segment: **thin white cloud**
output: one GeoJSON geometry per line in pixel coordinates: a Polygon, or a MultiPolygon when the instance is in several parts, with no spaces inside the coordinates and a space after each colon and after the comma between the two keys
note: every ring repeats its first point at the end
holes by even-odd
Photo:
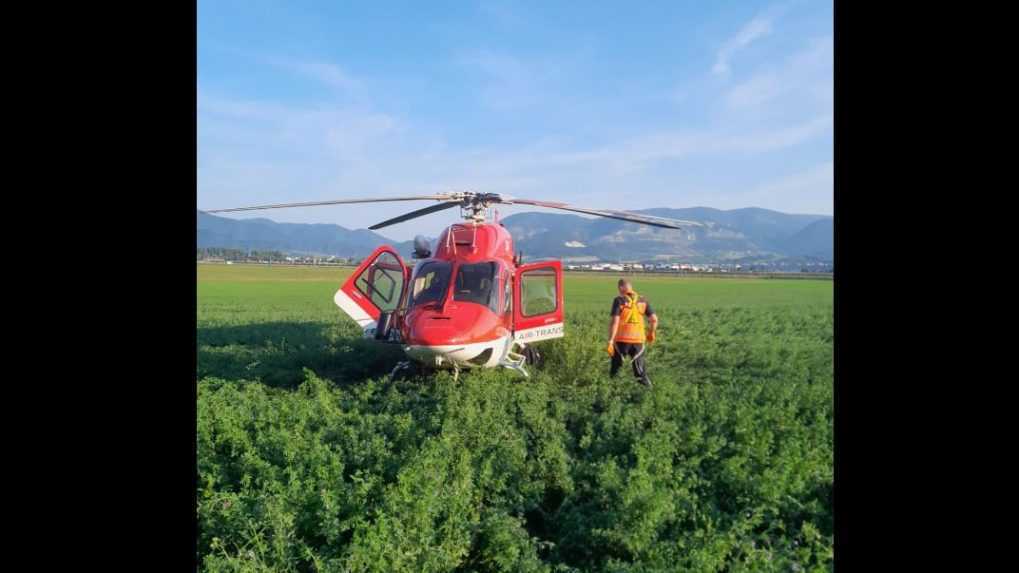
{"type": "Polygon", "coordinates": [[[483,106],[496,111],[514,111],[537,106],[582,106],[587,98],[568,98],[565,94],[569,93],[571,79],[575,77],[577,70],[590,65],[589,55],[582,49],[575,52],[530,58],[522,58],[503,52],[487,50],[478,50],[460,55],[453,62],[477,76],[477,93],[483,106]]]}
{"type": "Polygon", "coordinates": [[[781,81],[777,73],[764,73],[757,75],[734,87],[726,94],[725,99],[728,106],[732,108],[746,108],[758,106],[774,98],[788,88],[781,81]]]}
{"type": "Polygon", "coordinates": [[[794,213],[832,214],[834,199],[834,164],[832,160],[817,165],[806,170],[786,176],[774,181],[764,183],[742,198],[745,201],[756,198],[755,204],[794,213]]]}
{"type": "Polygon", "coordinates": [[[362,89],[364,85],[362,81],[353,76],[336,64],[320,61],[306,61],[282,58],[267,58],[268,63],[314,80],[341,92],[352,92],[362,89]]]}
{"type": "Polygon", "coordinates": [[[712,71],[716,75],[727,75],[730,71],[730,60],[737,52],[745,48],[755,41],[772,33],[772,17],[757,16],[744,25],[736,35],[728,40],[721,48],[718,53],[712,71]]]}
{"type": "Polygon", "coordinates": [[[761,132],[746,136],[735,138],[729,150],[753,153],[763,153],[788,148],[808,141],[827,133],[833,125],[833,115],[822,115],[804,123],[776,130],[761,132]]]}
{"type": "Polygon", "coordinates": [[[789,127],[740,133],[735,133],[716,130],[665,132],[640,137],[615,145],[593,150],[553,153],[544,153],[533,158],[535,163],[548,165],[583,164],[609,166],[619,172],[629,172],[646,167],[648,163],[663,160],[675,160],[697,155],[714,155],[730,153],[762,154],[777,151],[798,145],[824,134],[832,125],[832,116],[826,115],[789,127]]]}
{"type": "Polygon", "coordinates": [[[352,77],[336,65],[319,62],[299,62],[294,65],[295,69],[299,72],[318,80],[323,83],[337,89],[344,90],[352,90],[361,87],[361,82],[352,77]]]}
{"type": "Polygon", "coordinates": [[[546,77],[538,65],[527,63],[517,58],[504,54],[487,51],[482,51],[460,58],[460,63],[480,72],[484,79],[479,93],[483,102],[492,109],[502,111],[522,108],[538,103],[542,94],[542,84],[546,77]]]}
{"type": "MultiPolygon", "coordinates": [[[[656,162],[680,160],[697,156],[724,156],[730,154],[767,154],[800,145],[828,132],[833,124],[830,114],[785,127],[744,131],[722,128],[693,131],[665,131],[599,147],[579,148],[560,143],[551,145],[540,142],[522,149],[450,149],[439,135],[422,133],[386,114],[331,108],[312,108],[216,98],[202,93],[202,135],[206,146],[212,146],[223,165],[233,165],[228,174],[256,187],[275,184],[291,190],[293,185],[285,184],[284,166],[271,171],[279,178],[268,178],[266,170],[251,170],[251,177],[243,177],[241,165],[263,162],[262,156],[273,157],[273,165],[288,165],[295,175],[315,170],[333,178],[357,189],[391,184],[424,191],[439,188],[477,188],[506,193],[532,193],[557,181],[568,181],[586,177],[617,177],[646,170],[656,162]]],[[[217,162],[203,161],[206,174],[215,170],[217,162]]],[[[319,197],[309,188],[308,200],[319,197]]],[[[206,181],[224,181],[221,176],[206,181]]]]}
{"type": "Polygon", "coordinates": [[[382,152],[399,140],[405,128],[401,122],[393,116],[368,110],[325,105],[311,106],[295,106],[259,101],[231,99],[202,92],[199,96],[199,115],[202,119],[200,138],[217,147],[242,151],[256,144],[263,150],[286,156],[303,156],[308,161],[355,161],[382,152]]]}
{"type": "Polygon", "coordinates": [[[730,62],[735,54],[757,41],[770,35],[774,32],[774,22],[784,14],[793,5],[799,0],[789,0],[786,2],[770,6],[749,21],[732,37],[727,40],[718,51],[712,73],[718,76],[727,76],[731,70],[730,62]]]}
{"type": "Polygon", "coordinates": [[[827,36],[813,40],[807,48],[790,56],[778,66],[771,66],[731,88],[725,95],[724,99],[727,106],[735,110],[751,111],[780,97],[796,95],[803,99],[809,98],[815,102],[830,105],[832,95],[834,46],[832,36],[827,36]]]}
{"type": "Polygon", "coordinates": [[[507,3],[494,0],[485,0],[478,3],[478,7],[479,11],[498,24],[502,26],[509,26],[521,23],[522,20],[519,14],[507,3]]]}
{"type": "Polygon", "coordinates": [[[749,207],[759,207],[794,214],[832,215],[834,211],[834,163],[828,160],[756,185],[722,188],[714,187],[706,188],[702,185],[695,185],[683,190],[681,200],[685,206],[701,205],[722,209],[735,209],[749,207]]]}
{"type": "Polygon", "coordinates": [[[293,108],[269,102],[262,102],[223,97],[202,90],[198,96],[198,108],[200,113],[229,117],[240,119],[263,121],[271,121],[286,115],[293,108]]]}

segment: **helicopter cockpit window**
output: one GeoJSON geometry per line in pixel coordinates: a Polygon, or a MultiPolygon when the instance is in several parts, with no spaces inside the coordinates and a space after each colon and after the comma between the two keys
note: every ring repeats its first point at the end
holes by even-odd
{"type": "Polygon", "coordinates": [[[429,261],[422,264],[417,268],[413,278],[411,296],[411,306],[414,306],[431,302],[442,302],[446,294],[451,273],[451,264],[444,261],[429,261]]]}
{"type": "Polygon", "coordinates": [[[477,303],[488,307],[494,312],[499,313],[498,298],[499,291],[497,281],[497,265],[494,261],[474,264],[461,264],[458,270],[454,290],[454,300],[457,301],[477,303]]]}

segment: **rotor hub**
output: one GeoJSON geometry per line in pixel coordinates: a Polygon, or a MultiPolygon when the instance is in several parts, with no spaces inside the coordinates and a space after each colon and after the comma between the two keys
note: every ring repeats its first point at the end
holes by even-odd
{"type": "Polygon", "coordinates": [[[455,198],[460,199],[461,203],[461,216],[466,220],[472,221],[475,224],[484,223],[488,216],[488,212],[490,205],[502,202],[501,196],[495,193],[480,193],[467,191],[454,194],[455,198]]]}

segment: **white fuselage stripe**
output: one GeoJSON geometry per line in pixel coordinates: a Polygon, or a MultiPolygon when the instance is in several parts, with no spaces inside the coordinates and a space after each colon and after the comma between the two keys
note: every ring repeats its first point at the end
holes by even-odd
{"type": "Polygon", "coordinates": [[[375,320],[366,312],[348,295],[340,288],[334,296],[334,301],[336,305],[356,322],[364,329],[370,328],[375,326],[375,320]]]}
{"type": "Polygon", "coordinates": [[[564,323],[560,322],[517,331],[514,334],[514,339],[519,342],[524,343],[530,343],[538,341],[562,337],[564,336],[564,323]]]}
{"type": "Polygon", "coordinates": [[[482,342],[448,345],[436,345],[432,346],[420,345],[410,345],[405,347],[405,352],[417,361],[428,364],[434,364],[435,357],[440,357],[446,362],[456,362],[463,366],[476,366],[495,367],[503,358],[507,349],[508,336],[482,342]],[[475,365],[468,362],[490,348],[492,352],[488,360],[482,364],[475,365]]]}

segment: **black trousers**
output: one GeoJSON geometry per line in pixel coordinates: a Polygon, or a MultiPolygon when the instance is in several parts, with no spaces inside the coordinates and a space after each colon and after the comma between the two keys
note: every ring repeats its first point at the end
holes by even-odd
{"type": "Polygon", "coordinates": [[[611,363],[610,376],[615,377],[622,365],[624,356],[631,357],[634,376],[639,379],[647,379],[645,363],[645,348],[643,344],[620,342],[615,342],[615,352],[611,358],[611,363]]]}

